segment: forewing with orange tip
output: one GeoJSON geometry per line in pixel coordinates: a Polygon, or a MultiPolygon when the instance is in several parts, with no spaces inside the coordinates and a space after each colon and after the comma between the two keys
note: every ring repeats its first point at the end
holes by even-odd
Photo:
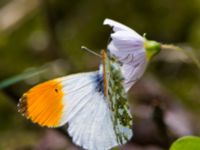
{"type": "Polygon", "coordinates": [[[56,80],[51,80],[38,85],[29,90],[29,91],[22,96],[18,105],[19,111],[29,119],[31,119],[33,122],[37,123],[42,126],[52,127],[56,127],[61,125],[61,120],[63,113],[64,104],[63,101],[64,93],[62,89],[63,88],[62,84],[59,80],[55,79],[56,80]]]}
{"type": "Polygon", "coordinates": [[[126,98],[124,89],[122,83],[123,79],[121,75],[119,63],[113,58],[107,55],[106,52],[102,51],[102,60],[103,64],[99,71],[86,73],[82,73],[68,76],[45,82],[34,87],[24,94],[20,100],[19,107],[19,111],[34,122],[35,122],[43,126],[54,127],[61,126],[68,123],[67,131],[72,138],[73,142],[81,146],[85,149],[94,150],[107,150],[118,145],[123,144],[129,140],[132,135],[130,124],[131,120],[126,103],[126,98]]]}
{"type": "Polygon", "coordinates": [[[63,125],[68,122],[68,126],[67,130],[72,139],[74,143],[86,149],[93,150],[107,150],[117,145],[116,136],[113,127],[111,116],[103,91],[103,77],[101,69],[98,71],[86,73],[81,73],[60,78],[43,83],[36,86],[23,95],[20,101],[19,105],[19,109],[26,117],[39,124],[44,126],[55,127],[63,125]]]}

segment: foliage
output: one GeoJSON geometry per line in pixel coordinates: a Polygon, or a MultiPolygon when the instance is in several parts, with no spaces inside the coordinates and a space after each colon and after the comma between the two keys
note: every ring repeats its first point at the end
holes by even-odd
{"type": "Polygon", "coordinates": [[[191,136],[185,136],[187,137],[183,137],[174,142],[171,147],[170,150],[199,150],[200,148],[200,139],[199,137],[191,136]]]}

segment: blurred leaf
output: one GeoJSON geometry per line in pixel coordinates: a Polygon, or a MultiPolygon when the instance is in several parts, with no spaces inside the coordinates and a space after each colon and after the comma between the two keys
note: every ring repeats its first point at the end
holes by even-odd
{"type": "Polygon", "coordinates": [[[119,147],[114,147],[116,148],[112,148],[112,150],[119,150],[119,147]]]}
{"type": "Polygon", "coordinates": [[[181,138],[174,142],[171,147],[170,150],[200,150],[200,139],[199,137],[191,136],[187,136],[182,138],[181,138]]]}
{"type": "Polygon", "coordinates": [[[7,87],[18,82],[26,79],[40,74],[45,72],[47,70],[43,69],[33,69],[29,71],[23,73],[7,79],[3,81],[0,82],[0,89],[6,88],[7,87]]]}

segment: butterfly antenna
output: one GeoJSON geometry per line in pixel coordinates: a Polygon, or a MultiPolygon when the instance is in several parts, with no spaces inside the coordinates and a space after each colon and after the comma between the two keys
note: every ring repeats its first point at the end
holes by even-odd
{"type": "Polygon", "coordinates": [[[84,46],[81,46],[81,49],[85,50],[90,53],[99,57],[101,57],[101,55],[88,48],[84,46]]]}

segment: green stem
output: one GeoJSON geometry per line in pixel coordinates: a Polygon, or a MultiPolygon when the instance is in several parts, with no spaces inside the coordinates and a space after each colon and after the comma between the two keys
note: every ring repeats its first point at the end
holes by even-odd
{"type": "Polygon", "coordinates": [[[195,57],[194,51],[189,51],[177,46],[171,44],[167,45],[169,44],[162,44],[161,46],[161,50],[173,50],[182,52],[188,56],[193,62],[193,64],[194,62],[199,69],[200,69],[200,62],[196,56],[195,57]]]}
{"type": "Polygon", "coordinates": [[[116,148],[112,148],[112,150],[120,150],[119,147],[114,147],[116,148]]]}

